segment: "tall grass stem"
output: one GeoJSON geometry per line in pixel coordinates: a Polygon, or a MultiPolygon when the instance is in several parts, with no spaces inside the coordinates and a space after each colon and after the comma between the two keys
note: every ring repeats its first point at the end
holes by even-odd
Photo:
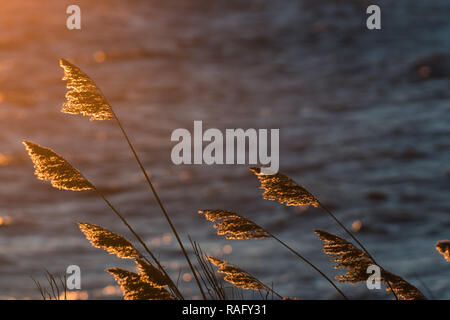
{"type": "Polygon", "coordinates": [[[177,231],[172,222],[155,189],[139,157],[136,152],[134,147],[129,138],[125,130],[116,114],[112,111],[113,115],[119,126],[139,166],[150,188],[170,227],[172,231],[175,236],[185,258],[188,263],[191,270],[198,286],[201,292],[203,299],[207,300],[206,299],[206,295],[203,290],[202,286],[198,278],[196,271],[191,262],[186,251],[177,231]]]}

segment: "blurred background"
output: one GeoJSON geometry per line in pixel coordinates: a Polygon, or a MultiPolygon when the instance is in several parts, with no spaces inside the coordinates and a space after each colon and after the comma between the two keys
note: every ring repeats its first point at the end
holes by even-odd
{"type": "MultiPolygon", "coordinates": [[[[94,193],[59,191],[34,177],[33,168],[21,143],[24,138],[55,149],[101,188],[143,236],[176,279],[179,273],[184,294],[194,299],[199,297],[191,275],[150,192],[115,123],[96,121],[60,113],[66,91],[58,61],[59,57],[70,58],[97,82],[120,117],[154,181],[162,199],[186,243],[188,235],[200,243],[204,251],[242,267],[284,295],[308,299],[338,299],[335,291],[313,271],[271,240],[231,241],[216,236],[211,224],[196,213],[204,208],[234,210],[262,225],[297,249],[330,275],[344,273],[334,271],[313,231],[313,227],[344,235],[322,210],[291,208],[262,199],[257,179],[243,166],[174,166],[170,159],[172,130],[180,127],[192,130],[193,120],[202,120],[204,128],[280,128],[280,171],[310,189],[354,231],[382,265],[419,287],[428,298],[450,299],[450,267],[434,248],[435,241],[450,237],[450,85],[450,2],[443,0],[421,1],[377,1],[382,11],[382,31],[369,31],[366,27],[366,8],[371,3],[361,0],[292,0],[278,1],[260,0],[236,1],[189,0],[30,1],[0,1],[0,298],[41,298],[31,276],[43,283],[45,270],[62,275],[70,264],[81,266],[82,288],[76,298],[105,299],[120,297],[120,291],[104,268],[118,266],[132,269],[134,265],[92,247],[77,228],[76,221],[95,223],[133,239],[110,210],[94,193]],[[81,7],[81,30],[66,29],[66,8],[73,3],[81,7]]],[[[350,298],[389,298],[382,289],[369,291],[364,284],[340,286],[350,298]]]]}

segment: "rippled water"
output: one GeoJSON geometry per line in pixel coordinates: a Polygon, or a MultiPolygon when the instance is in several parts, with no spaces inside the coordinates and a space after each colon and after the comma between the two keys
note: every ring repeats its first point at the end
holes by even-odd
{"type": "MultiPolygon", "coordinates": [[[[318,209],[296,210],[262,199],[256,178],[243,166],[174,166],[170,159],[170,133],[177,128],[192,128],[193,120],[203,120],[204,128],[280,128],[280,170],[311,190],[349,226],[356,220],[363,224],[358,236],[384,266],[421,288],[428,297],[450,299],[450,267],[434,248],[435,241],[449,238],[450,224],[450,128],[450,52],[449,1],[381,1],[383,31],[368,31],[365,27],[365,1],[262,1],[169,1],[79,1],[82,12],[82,31],[70,31],[65,28],[65,9],[72,1],[1,1],[0,18],[0,201],[0,297],[40,298],[31,276],[44,282],[44,272],[62,273],[71,263],[82,267],[82,288],[92,298],[118,297],[112,277],[104,272],[105,267],[120,266],[132,268],[131,262],[121,261],[89,245],[77,228],[76,221],[87,221],[129,235],[109,209],[94,194],[57,191],[35,177],[20,140],[28,139],[50,147],[65,156],[106,194],[151,245],[174,276],[188,271],[167,226],[114,122],[97,122],[59,113],[65,92],[58,58],[70,58],[96,80],[122,120],[152,176],[168,210],[186,241],[188,234],[200,243],[205,252],[222,257],[254,274],[284,295],[318,299],[338,298],[332,288],[304,264],[270,240],[240,242],[224,240],[215,235],[212,226],[196,213],[198,209],[215,208],[234,210],[262,224],[319,265],[327,274],[335,274],[312,230],[317,228],[343,235],[330,218],[318,209]]],[[[370,292],[363,285],[340,285],[351,298],[388,298],[383,292],[370,292]]],[[[189,297],[198,296],[192,281],[182,286],[189,297]]]]}

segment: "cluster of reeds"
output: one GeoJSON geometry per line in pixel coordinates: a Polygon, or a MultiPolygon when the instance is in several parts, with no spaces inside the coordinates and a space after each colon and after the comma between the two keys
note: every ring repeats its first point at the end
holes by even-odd
{"type": "MultiPolygon", "coordinates": [[[[105,203],[128,229],[145,251],[139,251],[131,241],[120,235],[104,228],[87,222],[79,222],[78,226],[94,247],[101,248],[121,259],[132,259],[136,266],[137,272],[116,268],[107,269],[121,287],[125,299],[184,299],[183,293],[164,268],[154,252],[150,249],[128,221],[107,198],[104,193],[75,168],[63,157],[52,150],[30,141],[23,141],[35,168],[35,174],[40,179],[50,181],[55,188],[76,191],[94,191],[105,203]]],[[[164,216],[195,279],[199,292],[203,299],[226,299],[230,297],[224,285],[213,270],[215,266],[220,274],[224,274],[224,280],[236,288],[258,291],[262,298],[285,298],[271,287],[261,282],[254,276],[238,267],[216,257],[205,255],[198,244],[190,240],[197,262],[197,266],[192,262],[180,236],[164,206],[121,122],[104,95],[92,79],[71,62],[61,59],[60,64],[63,69],[68,90],[62,112],[87,116],[92,120],[115,120],[164,216]]],[[[375,265],[381,269],[382,280],[396,299],[425,299],[424,295],[415,287],[402,278],[384,269],[373,257],[357,238],[345,227],[343,223],[308,190],[283,174],[267,175],[263,174],[260,168],[249,168],[259,180],[264,191],[263,198],[270,200],[275,200],[288,206],[305,206],[310,205],[324,210],[356,244],[324,231],[314,230],[323,243],[324,251],[336,264],[335,268],[346,268],[347,274],[335,277],[340,282],[358,283],[366,281],[368,276],[367,271],[368,266],[375,265]]],[[[214,222],[218,235],[237,240],[271,238],[312,268],[332,286],[342,298],[347,299],[347,295],[328,276],[306,257],[263,227],[234,212],[216,209],[198,211],[208,220],[214,222]]],[[[436,244],[437,249],[449,260],[449,241],[436,244]]],[[[243,297],[242,292],[236,291],[231,297],[243,297]]]]}
{"type": "Polygon", "coordinates": [[[67,275],[61,276],[55,275],[46,270],[45,274],[45,278],[49,286],[44,286],[38,281],[33,278],[32,279],[38,289],[41,296],[43,300],[68,300],[67,277],[67,275]]]}

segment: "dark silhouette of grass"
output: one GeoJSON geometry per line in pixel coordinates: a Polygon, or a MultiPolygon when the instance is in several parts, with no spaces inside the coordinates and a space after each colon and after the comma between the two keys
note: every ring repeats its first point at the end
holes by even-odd
{"type": "Polygon", "coordinates": [[[64,273],[64,277],[55,275],[46,270],[45,275],[46,280],[49,286],[47,287],[42,286],[40,282],[36,280],[32,277],[32,279],[38,289],[43,300],[67,300],[67,275],[64,273]]]}

